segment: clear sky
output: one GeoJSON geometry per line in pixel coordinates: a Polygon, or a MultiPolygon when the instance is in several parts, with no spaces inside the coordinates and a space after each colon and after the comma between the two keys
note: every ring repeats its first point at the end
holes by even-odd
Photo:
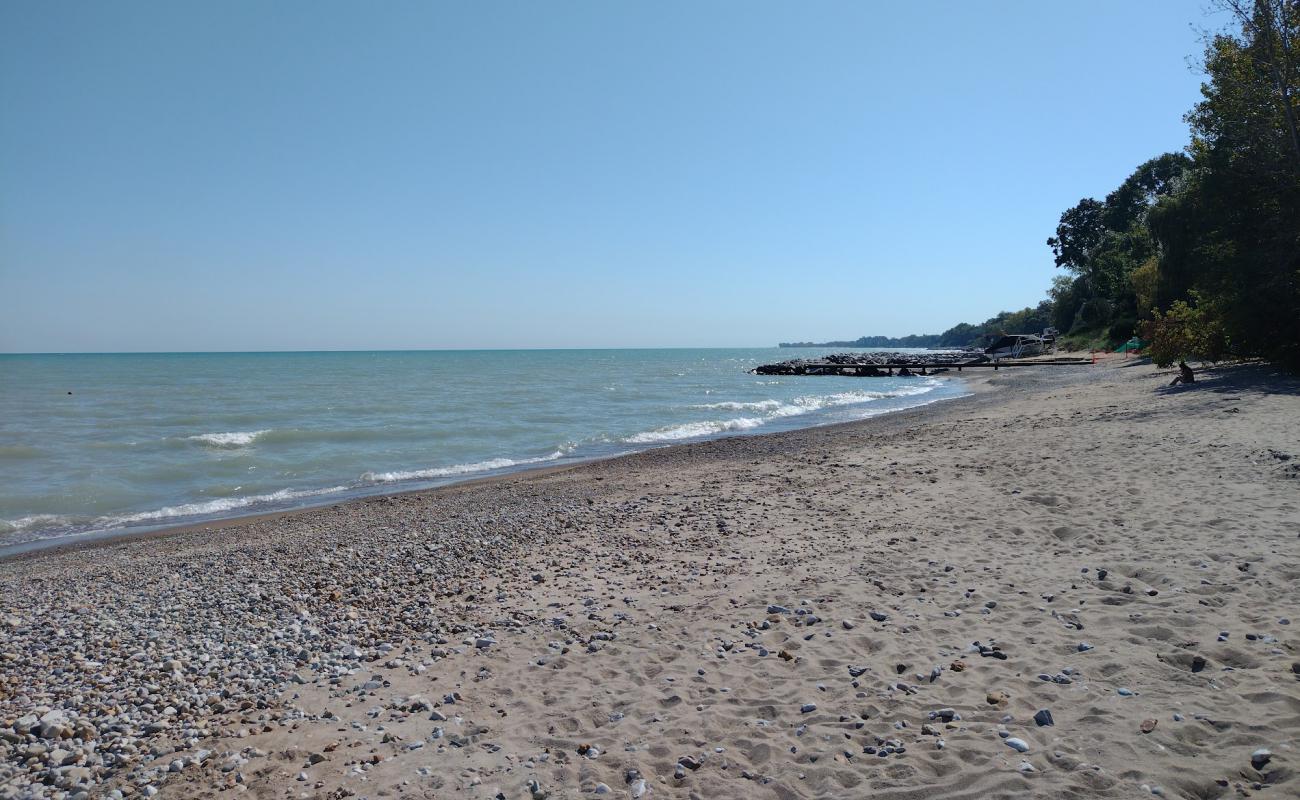
{"type": "Polygon", "coordinates": [[[0,351],[96,351],[768,345],[781,341],[933,332],[1040,301],[1054,271],[1046,240],[1062,210],[1086,196],[1103,196],[1144,159],[1187,144],[1183,115],[1198,98],[1200,29],[1220,26],[1199,0],[1090,0],[1086,2],[392,2],[0,2],[0,351]]]}

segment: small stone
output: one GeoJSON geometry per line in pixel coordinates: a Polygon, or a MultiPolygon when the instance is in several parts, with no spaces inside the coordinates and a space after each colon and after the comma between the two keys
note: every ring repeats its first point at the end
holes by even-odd
{"type": "Polygon", "coordinates": [[[806,703],[801,706],[801,713],[810,713],[816,710],[817,708],[816,704],[812,703],[806,703]]]}
{"type": "Polygon", "coordinates": [[[1035,713],[1033,719],[1038,726],[1054,726],[1054,720],[1051,711],[1047,709],[1041,709],[1035,713]]]}
{"type": "Polygon", "coordinates": [[[989,705],[1000,706],[1005,706],[1009,699],[1009,695],[1004,691],[997,690],[986,693],[986,701],[989,705]]]}
{"type": "Polygon", "coordinates": [[[1140,729],[1143,734],[1148,734],[1152,732],[1158,724],[1158,720],[1151,718],[1143,720],[1140,725],[1140,729]]]}
{"type": "Polygon", "coordinates": [[[1251,766],[1258,771],[1263,769],[1270,761],[1272,756],[1271,751],[1266,748],[1259,748],[1251,754],[1251,766]]]}
{"type": "Polygon", "coordinates": [[[1116,691],[1120,696],[1127,697],[1132,696],[1136,693],[1126,687],[1119,687],[1116,691]]]}
{"type": "Polygon", "coordinates": [[[1024,753],[1030,749],[1028,744],[1023,740],[1015,737],[1011,737],[1004,740],[1005,744],[1018,752],[1024,753]]]}
{"type": "Polygon", "coordinates": [[[1085,652],[1094,649],[1094,645],[1087,642],[1079,642],[1076,647],[1077,652],[1085,652]]]}
{"type": "Polygon", "coordinates": [[[880,622],[886,621],[889,616],[888,614],[880,611],[873,610],[869,612],[870,618],[875,621],[880,622]]]}
{"type": "Polygon", "coordinates": [[[594,793],[599,795],[603,795],[611,793],[611,788],[607,784],[603,783],[597,783],[594,789],[594,793]]]}
{"type": "Polygon", "coordinates": [[[850,620],[845,619],[841,623],[842,627],[846,630],[851,630],[855,628],[855,624],[850,620]]]}

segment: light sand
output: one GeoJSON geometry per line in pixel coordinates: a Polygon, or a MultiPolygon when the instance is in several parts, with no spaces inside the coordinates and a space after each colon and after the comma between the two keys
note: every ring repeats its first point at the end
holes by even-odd
{"type": "MultiPolygon", "coordinates": [[[[1296,797],[1300,704],[1296,626],[1300,612],[1300,383],[1259,367],[1217,369],[1189,388],[1165,389],[1171,374],[1118,361],[1092,368],[1009,371],[974,378],[976,397],[861,423],[676,447],[561,471],[403,497],[365,501],[238,527],[12,560],[1,565],[0,671],[21,677],[0,690],[0,728],[26,709],[68,705],[69,680],[43,679],[53,660],[24,653],[41,629],[65,666],[115,617],[121,630],[154,627],[169,645],[147,650],[143,662],[164,672],[152,693],[204,696],[115,769],[97,769],[88,796],[152,785],[165,797],[563,797],[614,796],[726,798],[866,797],[886,798],[1087,797],[1296,797]],[[206,677],[190,656],[213,641],[256,642],[272,676],[246,683],[267,708],[240,708],[242,682],[206,677]],[[438,565],[437,543],[454,534],[455,566],[438,565]],[[1037,711],[1050,710],[1053,726],[1035,724],[1037,711]],[[232,685],[221,707],[210,698],[232,685]],[[183,726],[207,733],[186,741],[183,726]]],[[[142,680],[121,643],[122,663],[97,660],[82,672],[110,676],[116,690],[142,680]]],[[[0,745],[15,788],[27,740],[0,745]]]]}

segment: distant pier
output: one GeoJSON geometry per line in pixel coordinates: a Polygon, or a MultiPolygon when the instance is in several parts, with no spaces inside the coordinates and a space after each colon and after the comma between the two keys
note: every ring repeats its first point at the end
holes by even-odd
{"type": "Polygon", "coordinates": [[[749,372],[761,375],[880,377],[895,377],[913,375],[927,375],[955,370],[959,372],[966,368],[990,368],[997,370],[1003,367],[1052,366],[1074,366],[1091,364],[1091,359],[1074,357],[1038,357],[1027,359],[995,358],[982,353],[959,352],[955,353],[914,354],[889,353],[867,354],[839,354],[816,359],[797,359],[755,367],[749,372]]]}

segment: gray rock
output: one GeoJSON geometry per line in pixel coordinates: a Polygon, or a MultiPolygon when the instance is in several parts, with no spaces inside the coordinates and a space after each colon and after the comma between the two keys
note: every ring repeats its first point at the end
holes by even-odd
{"type": "Polygon", "coordinates": [[[1041,709],[1035,713],[1033,719],[1038,726],[1054,726],[1054,720],[1051,711],[1047,709],[1041,709]]]}
{"type": "Polygon", "coordinates": [[[1028,744],[1024,740],[1013,737],[1004,739],[1005,744],[1018,752],[1024,753],[1030,749],[1028,744]]]}
{"type": "Polygon", "coordinates": [[[1266,748],[1259,748],[1251,754],[1251,766],[1258,771],[1263,769],[1270,761],[1272,757],[1271,751],[1266,748]]]}

